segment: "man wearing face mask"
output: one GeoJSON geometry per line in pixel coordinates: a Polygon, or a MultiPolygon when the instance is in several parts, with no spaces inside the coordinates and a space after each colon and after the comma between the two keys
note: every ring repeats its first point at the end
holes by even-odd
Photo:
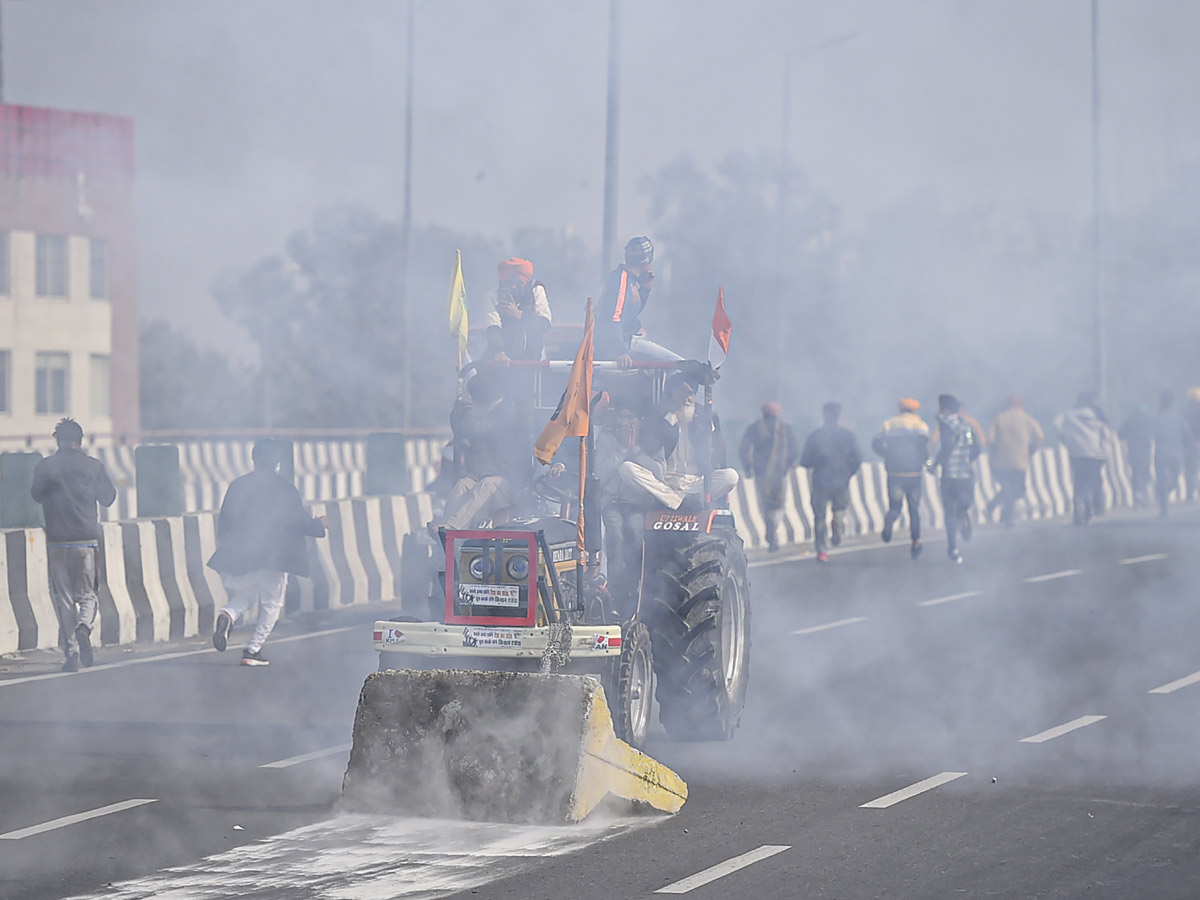
{"type": "Polygon", "coordinates": [[[487,359],[503,362],[511,360],[537,360],[542,358],[544,337],[553,321],[544,284],[533,280],[534,268],[532,261],[513,257],[498,265],[499,285],[486,296],[487,359]]]}
{"type": "MultiPolygon", "coordinates": [[[[621,464],[618,471],[633,496],[647,495],[670,509],[704,508],[704,479],[701,466],[706,450],[704,443],[713,440],[713,425],[706,416],[697,417],[695,387],[677,372],[667,380],[660,414],[648,416],[640,431],[639,452],[634,458],[621,464]]],[[[714,501],[724,497],[738,482],[738,473],[732,468],[715,468],[709,474],[709,491],[714,501]]]]}
{"type": "Polygon", "coordinates": [[[651,267],[654,251],[653,246],[648,237],[634,237],[627,243],[624,253],[625,262],[610,273],[606,281],[596,317],[595,348],[596,359],[617,360],[623,368],[629,368],[634,361],[678,362],[682,357],[646,338],[640,319],[648,301],[654,277],[651,267]]]}

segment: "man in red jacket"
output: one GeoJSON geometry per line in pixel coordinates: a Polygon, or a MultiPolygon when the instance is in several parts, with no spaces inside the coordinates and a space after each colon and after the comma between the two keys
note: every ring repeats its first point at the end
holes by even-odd
{"type": "Polygon", "coordinates": [[[220,573],[230,601],[218,615],[212,640],[215,648],[224,653],[232,626],[258,602],[259,610],[255,631],[244,649],[241,664],[249,666],[266,666],[270,662],[260,653],[281,612],[285,597],[287,575],[308,576],[308,564],[304,536],[325,537],[328,517],[312,518],[306,511],[299,493],[291,482],[278,474],[279,448],[273,440],[258,441],[251,452],[255,470],[236,479],[227,490],[219,515],[217,526],[218,548],[207,565],[220,573]]]}

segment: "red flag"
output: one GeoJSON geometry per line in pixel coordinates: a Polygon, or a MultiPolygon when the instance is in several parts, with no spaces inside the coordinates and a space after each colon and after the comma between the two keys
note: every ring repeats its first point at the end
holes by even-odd
{"type": "Polygon", "coordinates": [[[732,324],[725,310],[723,287],[720,287],[719,294],[713,320],[713,332],[709,342],[708,360],[713,369],[719,369],[727,357],[732,330],[732,324]]]}

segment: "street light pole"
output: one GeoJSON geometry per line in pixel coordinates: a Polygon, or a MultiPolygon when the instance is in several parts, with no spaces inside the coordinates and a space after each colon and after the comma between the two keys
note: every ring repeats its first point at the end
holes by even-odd
{"type": "Polygon", "coordinates": [[[1091,285],[1094,320],[1094,361],[1095,387],[1103,404],[1107,399],[1106,318],[1102,279],[1102,240],[1101,223],[1102,213],[1100,139],[1100,108],[1099,31],[1099,0],[1091,0],[1091,166],[1092,170],[1091,285]]]}
{"type": "Polygon", "coordinates": [[[603,207],[601,278],[605,277],[611,264],[615,237],[617,210],[617,189],[620,65],[620,0],[610,0],[610,28],[609,33],[604,192],[603,207]]]}
{"type": "Polygon", "coordinates": [[[791,163],[790,146],[790,126],[792,60],[805,58],[830,47],[856,39],[859,35],[858,30],[837,35],[785,53],[784,58],[781,125],[781,159],[778,191],[779,241],[777,256],[775,372],[774,377],[774,397],[779,398],[782,392],[783,380],[783,361],[785,357],[785,306],[785,293],[788,286],[786,258],[789,250],[789,179],[791,163]]]}
{"type": "Polygon", "coordinates": [[[407,14],[407,40],[403,191],[401,233],[401,274],[400,289],[402,344],[402,403],[403,407],[402,424],[406,429],[412,425],[411,407],[412,395],[411,379],[413,368],[411,364],[411,320],[408,296],[412,209],[411,189],[412,185],[412,146],[414,43],[414,10],[415,0],[409,0],[407,14]]]}

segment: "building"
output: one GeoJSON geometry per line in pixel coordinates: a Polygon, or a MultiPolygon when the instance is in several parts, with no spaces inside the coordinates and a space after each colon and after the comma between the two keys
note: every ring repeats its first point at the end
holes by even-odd
{"type": "Polygon", "coordinates": [[[30,435],[43,438],[63,415],[77,419],[90,436],[135,441],[139,430],[138,330],[133,205],[133,121],[122,117],[0,104],[0,440],[0,449],[30,435]]]}

